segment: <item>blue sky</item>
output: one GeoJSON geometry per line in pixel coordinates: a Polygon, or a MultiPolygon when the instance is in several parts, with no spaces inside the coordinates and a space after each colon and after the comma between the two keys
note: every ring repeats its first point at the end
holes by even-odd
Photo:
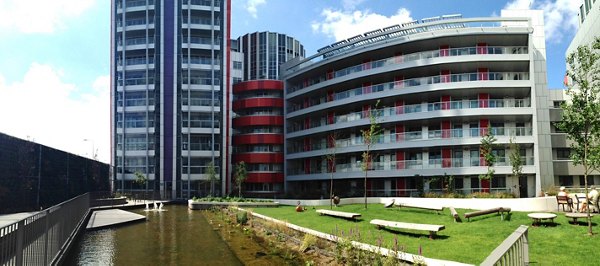
{"type": "MultiPolygon", "coordinates": [[[[0,132],[26,139],[32,139],[46,145],[89,157],[96,148],[100,161],[109,162],[109,90],[110,0],[0,0],[0,132]]],[[[428,0],[260,0],[232,0],[232,38],[254,31],[273,31],[287,34],[294,37],[304,44],[308,55],[314,54],[317,49],[341,39],[408,20],[448,14],[461,14],[465,17],[497,16],[503,8],[528,9],[543,9],[545,13],[548,80],[550,88],[561,88],[565,70],[564,53],[577,28],[577,12],[580,0],[514,0],[510,1],[490,0],[460,0],[450,1],[428,0]]]]}

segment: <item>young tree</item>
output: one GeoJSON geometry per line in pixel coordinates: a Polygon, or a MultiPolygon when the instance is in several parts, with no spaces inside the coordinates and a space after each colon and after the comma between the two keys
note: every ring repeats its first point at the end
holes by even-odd
{"type": "Polygon", "coordinates": [[[146,176],[142,173],[138,171],[137,170],[134,174],[135,178],[134,182],[144,188],[144,203],[146,199],[146,195],[147,187],[144,185],[146,185],[148,180],[146,176]]]}
{"type": "Polygon", "coordinates": [[[247,172],[246,168],[245,163],[243,160],[236,165],[235,172],[235,181],[238,188],[238,195],[241,199],[241,195],[242,185],[243,183],[247,177],[247,172]]]}
{"type": "Polygon", "coordinates": [[[365,172],[364,185],[364,199],[365,209],[367,209],[367,187],[368,171],[370,170],[372,157],[371,151],[381,132],[380,126],[377,122],[379,100],[378,100],[373,110],[368,110],[368,116],[370,123],[369,128],[361,130],[362,135],[366,150],[362,154],[362,160],[361,169],[365,172]]]}
{"type": "Polygon", "coordinates": [[[206,171],[207,176],[210,183],[210,195],[211,197],[214,196],[214,183],[217,179],[217,173],[215,165],[213,161],[212,161],[208,163],[206,171]]]}
{"type": "MultiPolygon", "coordinates": [[[[571,157],[574,165],[582,165],[584,170],[584,185],[586,196],[588,193],[588,177],[592,171],[596,170],[600,165],[600,115],[600,72],[600,38],[596,38],[591,47],[586,45],[579,46],[575,51],[567,56],[567,76],[572,82],[567,85],[567,93],[569,100],[561,106],[563,110],[562,119],[558,125],[560,129],[566,133],[568,139],[572,141],[571,147],[571,157]]],[[[587,209],[588,231],[588,235],[593,235],[590,208],[587,209]]]]}
{"type": "Polygon", "coordinates": [[[514,137],[510,137],[510,143],[509,147],[510,149],[509,160],[512,167],[512,173],[514,178],[518,181],[522,173],[523,163],[520,153],[520,146],[517,142],[516,144],[514,137]]]}
{"type": "Polygon", "coordinates": [[[326,160],[328,165],[328,170],[330,173],[330,193],[329,197],[330,203],[330,209],[334,208],[333,207],[333,196],[334,198],[333,191],[333,176],[336,168],[335,163],[336,165],[336,155],[337,143],[336,145],[337,138],[337,134],[335,131],[327,137],[328,145],[328,153],[325,157],[326,160]]]}
{"type": "Polygon", "coordinates": [[[489,127],[485,130],[485,133],[481,140],[480,151],[487,166],[487,173],[479,175],[479,180],[487,180],[491,181],[495,172],[496,171],[492,168],[497,160],[496,156],[493,153],[494,144],[497,140],[493,134],[491,127],[487,126],[489,127]]]}

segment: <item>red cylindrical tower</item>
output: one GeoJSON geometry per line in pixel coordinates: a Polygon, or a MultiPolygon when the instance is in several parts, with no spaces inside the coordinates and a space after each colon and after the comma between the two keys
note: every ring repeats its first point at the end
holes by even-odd
{"type": "Polygon", "coordinates": [[[234,98],[233,105],[233,111],[237,114],[233,119],[233,127],[234,131],[233,140],[234,151],[232,161],[233,165],[244,160],[248,173],[248,177],[244,182],[242,189],[246,195],[259,196],[269,196],[283,193],[284,186],[283,157],[283,82],[278,80],[253,80],[234,84],[233,89],[234,98]]]}

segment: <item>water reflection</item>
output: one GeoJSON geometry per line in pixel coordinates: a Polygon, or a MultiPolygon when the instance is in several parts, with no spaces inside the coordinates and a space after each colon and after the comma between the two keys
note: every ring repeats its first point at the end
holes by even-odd
{"type": "Polygon", "coordinates": [[[82,238],[71,254],[72,258],[65,264],[70,265],[243,265],[218,234],[213,230],[200,211],[191,212],[184,206],[169,205],[164,207],[169,211],[161,212],[146,212],[142,210],[132,211],[148,217],[148,221],[109,229],[87,232],[82,238]]]}

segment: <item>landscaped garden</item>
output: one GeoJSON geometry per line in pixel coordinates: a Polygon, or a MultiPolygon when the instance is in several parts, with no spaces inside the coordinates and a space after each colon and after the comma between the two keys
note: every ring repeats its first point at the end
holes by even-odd
{"type": "MultiPolygon", "coordinates": [[[[363,216],[356,221],[320,215],[314,209],[329,209],[329,206],[309,207],[305,212],[296,212],[294,206],[284,206],[277,208],[255,208],[251,211],[304,227],[377,246],[394,249],[396,245],[399,250],[413,254],[421,253],[423,257],[455,261],[464,263],[479,264],[505,239],[521,225],[529,225],[529,250],[531,263],[542,265],[550,264],[557,265],[583,265],[589,263],[591,258],[600,257],[599,240],[597,235],[591,237],[587,235],[587,220],[581,218],[578,224],[570,224],[564,213],[559,213],[553,223],[545,222],[540,226],[532,227],[526,212],[512,212],[502,220],[499,214],[490,214],[472,218],[468,221],[462,217],[462,222],[455,223],[447,208],[438,214],[437,211],[398,207],[386,208],[381,204],[370,204],[366,211],[363,204],[353,204],[333,208],[337,211],[359,213],[363,216]],[[429,233],[419,231],[378,229],[369,223],[373,219],[379,219],[403,222],[444,225],[445,229],[439,232],[434,239],[429,239],[429,233]]],[[[598,217],[592,218],[595,233],[599,233],[598,217]]],[[[472,210],[456,209],[461,217],[472,210]]]]}

